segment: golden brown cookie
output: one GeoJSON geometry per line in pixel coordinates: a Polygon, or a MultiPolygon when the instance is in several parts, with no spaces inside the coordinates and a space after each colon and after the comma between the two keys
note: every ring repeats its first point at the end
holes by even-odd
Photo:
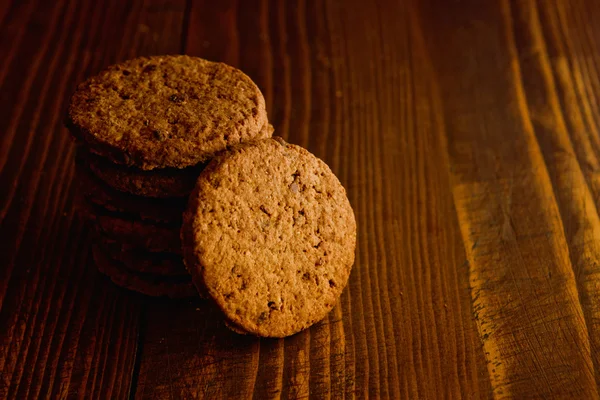
{"type": "Polygon", "coordinates": [[[261,138],[267,130],[262,128],[268,125],[264,99],[259,89],[248,76],[231,66],[183,55],[136,58],[110,67],[79,85],[71,99],[66,122],[73,134],[88,145],[93,152],[110,159],[114,162],[147,170],[158,168],[184,168],[208,161],[218,152],[238,143],[261,138]]]}
{"type": "Polygon", "coordinates": [[[188,278],[174,277],[168,278],[149,274],[132,272],[125,268],[116,261],[111,259],[98,247],[94,245],[93,250],[94,261],[100,272],[109,277],[118,286],[144,294],[148,296],[159,297],[164,296],[174,298],[178,298],[193,297],[197,296],[196,289],[188,278]]]}
{"type": "Polygon", "coordinates": [[[186,198],[160,199],[147,198],[133,195],[119,191],[109,186],[95,177],[89,169],[85,166],[78,164],[76,171],[80,189],[86,200],[94,205],[111,212],[128,215],[134,218],[138,218],[143,220],[170,224],[180,226],[182,216],[187,200],[186,198]]]}
{"type": "Polygon", "coordinates": [[[183,264],[181,256],[169,253],[153,253],[137,248],[127,246],[105,237],[100,237],[99,248],[106,253],[110,258],[120,263],[128,270],[138,273],[146,273],[161,276],[185,276],[190,277],[183,264]]]}
{"type": "Polygon", "coordinates": [[[201,174],[189,201],[182,228],[183,247],[185,262],[199,291],[206,291],[237,330],[265,337],[284,337],[300,331],[320,320],[333,308],[347,282],[353,264],[356,241],[356,226],[354,214],[343,187],[326,164],[304,149],[274,138],[241,146],[213,160],[201,174]]]}

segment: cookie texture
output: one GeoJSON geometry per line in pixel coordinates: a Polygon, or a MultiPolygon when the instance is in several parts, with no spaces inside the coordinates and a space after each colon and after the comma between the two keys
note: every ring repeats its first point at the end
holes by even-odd
{"type": "Polygon", "coordinates": [[[104,156],[116,163],[139,167],[145,170],[168,167],[183,168],[207,161],[216,153],[232,145],[260,138],[266,131],[267,117],[263,95],[249,77],[237,69],[227,65],[184,55],[141,57],[112,66],[78,86],[71,99],[67,119],[67,125],[73,133],[96,153],[104,156]]]}
{"type": "Polygon", "coordinates": [[[180,226],[183,210],[184,212],[187,198],[159,199],[155,199],[132,195],[116,190],[100,180],[84,165],[78,165],[76,172],[80,190],[83,195],[88,202],[109,212],[124,214],[150,222],[156,222],[180,226]]]}
{"type": "Polygon", "coordinates": [[[189,275],[183,264],[181,256],[169,253],[152,253],[141,249],[128,246],[105,237],[100,239],[99,248],[112,259],[122,264],[127,270],[139,273],[146,273],[161,276],[186,277],[190,280],[189,275]]]}
{"type": "Polygon", "coordinates": [[[128,270],[121,265],[116,261],[109,258],[98,246],[94,246],[92,251],[95,263],[101,273],[109,277],[118,286],[150,296],[157,297],[184,298],[197,296],[196,290],[192,283],[188,279],[172,278],[171,279],[149,274],[137,273],[128,270]]]}
{"type": "Polygon", "coordinates": [[[326,164],[304,149],[275,138],[240,146],[214,160],[201,174],[189,201],[182,228],[184,257],[186,264],[199,291],[206,291],[223,312],[230,323],[236,330],[267,337],[284,337],[300,331],[320,320],[333,308],[348,280],[353,263],[356,243],[356,224],[353,212],[343,187],[326,164]]]}
{"type": "Polygon", "coordinates": [[[182,198],[188,196],[192,190],[199,174],[202,169],[202,165],[181,169],[171,168],[149,171],[117,165],[96,155],[88,154],[85,158],[86,165],[91,170],[94,175],[106,184],[119,191],[135,195],[140,197],[161,198],[182,198]]]}

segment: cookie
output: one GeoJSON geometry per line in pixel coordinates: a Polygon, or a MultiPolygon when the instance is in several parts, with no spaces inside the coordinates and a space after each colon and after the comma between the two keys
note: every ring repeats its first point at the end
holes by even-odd
{"type": "Polygon", "coordinates": [[[70,102],[66,124],[74,135],[89,146],[92,151],[117,163],[149,170],[160,168],[184,168],[208,161],[218,152],[239,143],[262,138],[267,131],[267,115],[263,96],[259,89],[249,77],[237,69],[227,65],[184,55],[173,55],[136,58],[110,67],[79,85],[70,102]]]}
{"type": "Polygon", "coordinates": [[[142,249],[130,247],[106,238],[101,238],[99,246],[110,258],[122,264],[127,270],[139,273],[147,273],[160,276],[187,276],[189,279],[189,275],[183,264],[181,256],[168,253],[151,253],[142,249]]]}
{"type": "MultiPolygon", "coordinates": [[[[108,185],[120,191],[142,197],[161,198],[179,198],[187,197],[192,190],[199,174],[203,168],[203,164],[182,169],[172,168],[166,168],[147,171],[115,164],[103,158],[85,151],[80,151],[82,158],[94,175],[108,185]]],[[[269,137],[273,134],[273,126],[268,123],[262,136],[269,137]]]]}
{"type": "Polygon", "coordinates": [[[181,242],[178,228],[158,225],[136,220],[127,220],[116,216],[94,212],[92,215],[96,222],[96,227],[100,234],[126,245],[147,250],[151,252],[164,252],[168,253],[181,254],[181,242]]]}
{"type": "Polygon", "coordinates": [[[110,212],[129,215],[133,218],[138,218],[143,220],[180,226],[182,216],[187,200],[186,198],[163,199],[155,199],[132,195],[118,191],[96,178],[86,166],[77,165],[76,173],[80,189],[86,200],[94,205],[110,212]]]}
{"type": "Polygon", "coordinates": [[[222,311],[230,324],[238,330],[265,337],[284,337],[300,331],[320,320],[333,308],[348,280],[353,263],[356,243],[356,225],[354,214],[343,187],[327,165],[303,148],[285,143],[281,138],[274,138],[240,146],[212,161],[200,175],[184,216],[182,231],[184,260],[199,291],[206,291],[222,311]]]}
{"type": "Polygon", "coordinates": [[[137,273],[129,271],[117,262],[110,259],[99,247],[94,246],[92,251],[95,263],[101,273],[107,276],[117,285],[127,289],[141,293],[148,296],[159,297],[164,296],[172,298],[180,298],[193,297],[197,296],[196,289],[188,278],[166,278],[149,274],[137,273]]]}
{"type": "Polygon", "coordinates": [[[119,191],[142,197],[159,198],[163,199],[168,198],[183,198],[189,195],[203,166],[196,166],[183,169],[169,168],[150,171],[146,171],[130,167],[126,167],[112,163],[96,155],[89,154],[85,157],[86,164],[95,176],[101,180],[106,184],[119,191]]]}

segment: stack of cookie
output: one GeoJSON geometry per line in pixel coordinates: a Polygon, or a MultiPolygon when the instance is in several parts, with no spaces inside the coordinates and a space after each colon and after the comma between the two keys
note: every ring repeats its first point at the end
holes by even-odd
{"type": "Polygon", "coordinates": [[[348,280],[353,263],[356,243],[356,222],[344,189],[327,165],[306,150],[271,136],[273,130],[267,120],[264,98],[255,84],[244,73],[225,65],[185,56],[163,56],[137,59],[113,66],[79,86],[70,103],[67,125],[79,143],[78,170],[86,206],[95,222],[99,238],[94,249],[94,257],[99,268],[117,284],[149,295],[179,297],[201,294],[221,309],[226,325],[238,333],[269,337],[285,337],[308,327],[320,320],[333,308],[348,280]]]}
{"type": "Polygon", "coordinates": [[[180,235],[183,211],[200,172],[216,154],[234,145],[270,137],[273,131],[267,120],[264,98],[256,85],[242,72],[227,65],[186,56],[161,56],[135,59],[111,67],[80,85],[71,100],[67,120],[69,129],[78,142],[78,174],[89,215],[93,217],[100,238],[94,247],[94,257],[99,269],[119,285],[150,295],[178,297],[195,295],[196,291],[182,261],[180,235]]]}

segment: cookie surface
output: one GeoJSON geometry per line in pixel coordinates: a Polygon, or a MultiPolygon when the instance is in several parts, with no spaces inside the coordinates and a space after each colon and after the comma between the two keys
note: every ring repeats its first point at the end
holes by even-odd
{"type": "Polygon", "coordinates": [[[268,122],[263,95],[251,79],[241,71],[224,64],[182,55],[136,58],[110,67],[80,85],[71,98],[67,119],[67,124],[74,135],[88,144],[93,152],[104,156],[116,163],[134,166],[146,170],[169,167],[183,168],[207,161],[216,153],[238,143],[260,138],[268,122]]]}
{"type": "Polygon", "coordinates": [[[282,337],[294,334],[320,320],[332,309],[346,284],[353,264],[356,241],[356,224],[353,212],[343,187],[327,165],[304,149],[274,138],[238,147],[214,160],[201,174],[189,201],[182,228],[184,259],[199,291],[206,291],[224,313],[226,318],[236,330],[267,337],[282,337]]]}
{"type": "Polygon", "coordinates": [[[196,289],[188,278],[166,278],[149,274],[137,273],[130,271],[126,269],[116,261],[111,259],[104,254],[99,247],[94,246],[92,251],[95,263],[101,273],[109,277],[118,286],[144,294],[148,296],[159,297],[164,296],[174,298],[180,298],[193,297],[197,296],[196,289]]]}
{"type": "Polygon", "coordinates": [[[101,181],[84,165],[77,165],[76,172],[81,190],[87,201],[97,206],[110,212],[121,213],[147,221],[151,221],[180,226],[183,211],[185,210],[186,198],[160,199],[156,199],[137,196],[119,191],[113,188],[101,181]]]}

